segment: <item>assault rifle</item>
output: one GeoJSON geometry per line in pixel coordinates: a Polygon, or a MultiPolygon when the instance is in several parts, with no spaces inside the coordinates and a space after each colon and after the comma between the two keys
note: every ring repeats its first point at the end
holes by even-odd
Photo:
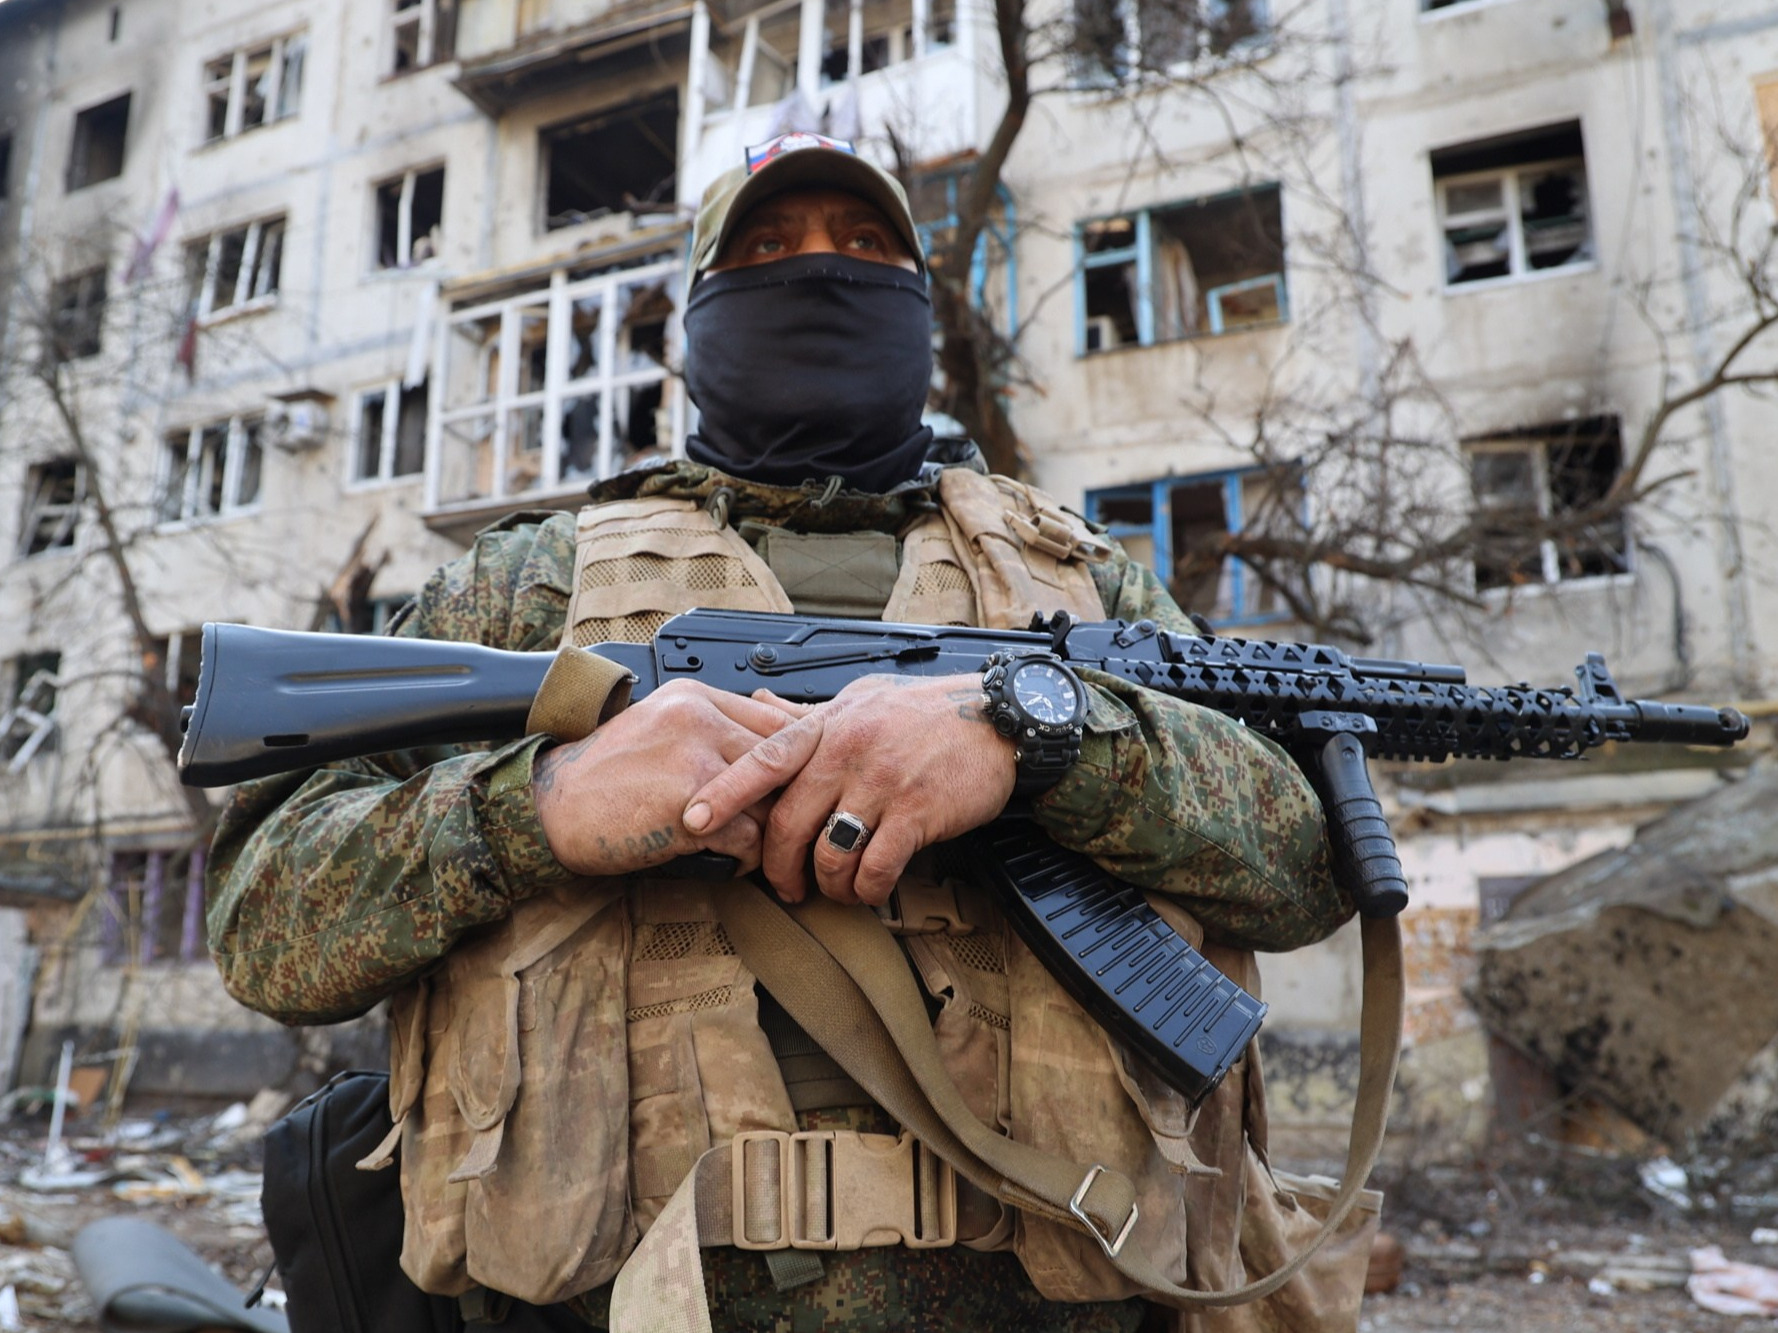
{"type": "MultiPolygon", "coordinates": [[[[1748,735],[1749,721],[1734,709],[1624,699],[1599,654],[1589,654],[1572,687],[1470,687],[1462,667],[1350,656],[1330,646],[1174,633],[1146,621],[1080,622],[1063,612],[1019,632],[698,609],[669,619],[650,643],[605,642],[586,649],[628,670],[632,701],[682,677],[740,694],[762,687],[794,701],[826,701],[863,674],[945,675],[978,673],[993,652],[1054,652],[1065,660],[1223,713],[1284,746],[1315,785],[1325,808],[1336,871],[1364,916],[1394,916],[1407,902],[1406,883],[1366,767],[1366,758],[1435,762],[1451,757],[1576,759],[1608,741],[1728,746],[1748,735]]],[[[531,707],[557,654],[507,652],[456,642],[301,633],[206,623],[196,701],[187,711],[178,768],[187,786],[223,785],[416,746],[510,740],[526,734],[531,707]]],[[[998,886],[1009,918],[1033,951],[1096,1019],[1153,1061],[1172,1084],[1196,1101],[1212,1089],[1257,1032],[1267,1007],[1223,976],[1154,912],[1139,889],[1051,842],[1027,821],[1004,817],[950,845],[972,870],[998,886]]],[[[728,873],[728,857],[681,858],[668,873],[728,873]]]]}

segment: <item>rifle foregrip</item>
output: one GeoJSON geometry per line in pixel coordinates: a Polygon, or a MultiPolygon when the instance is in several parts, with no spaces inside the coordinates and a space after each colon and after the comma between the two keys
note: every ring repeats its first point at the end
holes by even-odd
{"type": "Polygon", "coordinates": [[[1331,737],[1320,750],[1321,786],[1336,868],[1361,915],[1370,919],[1397,916],[1406,906],[1409,894],[1394,840],[1367,772],[1365,748],[1357,736],[1342,732],[1331,737]]]}

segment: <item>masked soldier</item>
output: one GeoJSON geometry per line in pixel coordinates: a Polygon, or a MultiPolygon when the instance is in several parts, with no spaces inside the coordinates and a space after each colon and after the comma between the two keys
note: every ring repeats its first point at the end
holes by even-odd
{"type": "MultiPolygon", "coordinates": [[[[1145,889],[1226,974],[1256,990],[1251,948],[1290,949],[1329,935],[1351,912],[1329,877],[1321,811],[1284,753],[1219,715],[1110,677],[1058,668],[1046,698],[985,690],[983,676],[861,679],[816,708],[680,683],[659,690],[572,744],[535,736],[496,749],[415,751],[242,786],[223,815],[211,861],[210,946],[235,997],[287,1023],[337,1022],[391,998],[391,1135],[367,1167],[398,1161],[406,1225],[400,1265],[421,1289],[512,1326],[798,1330],[1133,1330],[1179,1319],[1108,1261],[1108,1240],[977,1190],[913,1141],[759,984],[723,922],[736,894],[833,901],[884,921],[921,986],[943,1064],[974,1116],[997,1135],[1127,1175],[1137,1191],[1130,1234],[1170,1283],[1224,1288],[1276,1262],[1249,1254],[1254,1201],[1285,1198],[1247,1141],[1264,1135],[1251,1056],[1197,1110],[1125,1056],[1037,964],[979,886],[945,876],[931,849],[1025,800],[1043,831],[1145,889]],[[992,722],[1023,708],[1074,720],[1060,742],[1020,750],[992,722]],[[731,856],[754,883],[676,877],[662,866],[702,851],[731,856]]],[[[526,651],[648,637],[672,614],[701,606],[1022,629],[1039,610],[1192,628],[1151,573],[1035,488],[987,474],[973,445],[935,438],[921,418],[931,374],[931,320],[920,240],[900,185],[843,143],[792,134],[711,185],[696,220],[685,321],[685,383],[701,414],[684,458],[600,482],[580,515],[522,514],[498,524],[433,576],[392,632],[526,651]]],[[[1325,1326],[1355,1323],[1356,1291],[1325,1326]]]]}

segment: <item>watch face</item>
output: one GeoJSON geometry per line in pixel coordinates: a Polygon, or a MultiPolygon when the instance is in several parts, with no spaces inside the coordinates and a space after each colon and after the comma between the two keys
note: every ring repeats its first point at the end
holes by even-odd
{"type": "Polygon", "coordinates": [[[1079,689],[1074,680],[1064,671],[1049,663],[1035,662],[1018,667],[1011,680],[1011,691],[1014,701],[1029,717],[1041,724],[1058,726],[1070,723],[1078,713],[1081,701],[1079,689]]]}

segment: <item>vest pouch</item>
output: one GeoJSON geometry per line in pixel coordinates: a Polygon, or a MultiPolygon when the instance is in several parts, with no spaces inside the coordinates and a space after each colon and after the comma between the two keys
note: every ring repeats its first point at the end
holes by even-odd
{"type": "MultiPolygon", "coordinates": [[[[1130,1072],[1100,1026],[1059,986],[1014,932],[1006,934],[1010,999],[1010,1097],[1013,1138],[1079,1162],[1101,1164],[1126,1174],[1136,1186],[1139,1215],[1132,1238],[1170,1281],[1180,1285],[1227,1286],[1225,1275],[1234,1269],[1245,1173],[1243,1115],[1246,1075],[1239,1064],[1196,1112],[1148,1071],[1130,1072]],[[1232,1196],[1235,1206],[1228,1216],[1215,1215],[1232,1196]]],[[[1101,1301],[1146,1294],[1108,1262],[1096,1241],[1073,1229],[1021,1212],[1013,1246],[1039,1293],[1054,1300],[1101,1301]]]]}
{"type": "Polygon", "coordinates": [[[797,1123],[769,1040],[759,1026],[755,976],[741,961],[717,919],[710,894],[735,891],[731,886],[692,881],[653,880],[639,883],[628,895],[633,934],[628,978],[629,1138],[633,1216],[642,1231],[650,1226],[699,1157],[712,1146],[752,1130],[793,1131],[797,1123]]]}
{"type": "Polygon", "coordinates": [[[402,1266],[423,1290],[459,1296],[477,1284],[537,1305],[554,1303],[610,1280],[636,1239],[628,1213],[628,1100],[623,1018],[628,928],[618,891],[586,883],[523,902],[498,928],[453,950],[433,988],[435,1006],[449,997],[448,1022],[429,1024],[425,1083],[416,1112],[410,1114],[402,1145],[403,1193],[409,1205],[402,1266]]]}
{"type": "MultiPolygon", "coordinates": [[[[1358,1321],[1372,1245],[1380,1223],[1381,1193],[1366,1188],[1336,1233],[1286,1285],[1270,1296],[1242,1306],[1177,1313],[1174,1324],[1175,1333],[1269,1333],[1285,1328],[1294,1333],[1354,1333],[1358,1321]]],[[[1270,1170],[1249,1148],[1237,1270],[1231,1276],[1236,1283],[1256,1279],[1275,1270],[1313,1239],[1327,1215],[1339,1184],[1332,1179],[1270,1170]]]]}

